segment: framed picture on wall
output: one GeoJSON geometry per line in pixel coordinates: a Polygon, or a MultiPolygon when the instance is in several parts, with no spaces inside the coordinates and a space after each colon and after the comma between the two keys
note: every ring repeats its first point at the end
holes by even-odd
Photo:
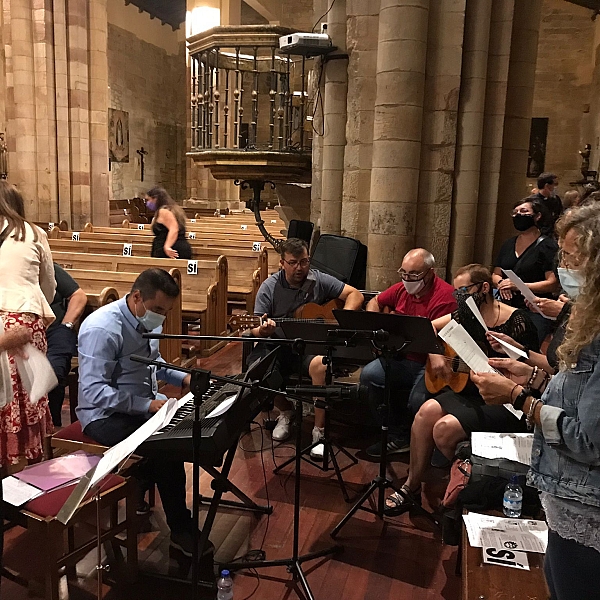
{"type": "Polygon", "coordinates": [[[128,112],[110,108],[108,110],[108,124],[109,130],[108,134],[109,144],[109,160],[112,162],[120,162],[129,163],[129,117],[128,112]]]}
{"type": "Polygon", "coordinates": [[[531,119],[531,124],[527,173],[527,178],[537,178],[545,169],[545,161],[548,126],[549,119],[537,117],[531,119]]]}

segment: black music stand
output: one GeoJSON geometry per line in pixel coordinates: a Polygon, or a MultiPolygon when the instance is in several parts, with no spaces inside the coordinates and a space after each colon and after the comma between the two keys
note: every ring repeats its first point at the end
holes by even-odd
{"type": "MultiPolygon", "coordinates": [[[[327,367],[326,376],[326,385],[331,385],[333,376],[333,362],[339,358],[348,361],[355,361],[363,363],[372,358],[371,350],[366,346],[338,346],[328,334],[337,327],[327,323],[309,323],[289,321],[281,324],[287,339],[294,339],[302,335],[312,340],[317,340],[330,345],[325,345],[326,352],[323,359],[327,367]]],[[[336,450],[344,454],[355,466],[359,460],[330,438],[330,411],[331,405],[325,400],[316,400],[315,407],[324,409],[326,417],[324,432],[325,436],[323,440],[313,443],[301,450],[301,458],[307,463],[324,472],[329,471],[329,458],[330,458],[345,501],[351,502],[336,455],[336,450]],[[324,443],[324,451],[322,465],[316,462],[310,458],[310,451],[320,443],[324,443]]],[[[323,345],[307,344],[305,350],[306,354],[323,354],[323,345]]],[[[295,461],[295,456],[293,456],[276,467],[273,472],[277,473],[282,469],[295,461]]]]}
{"type": "MultiPolygon", "coordinates": [[[[382,448],[378,474],[344,517],[330,533],[334,539],[342,528],[358,510],[363,510],[383,519],[385,507],[385,493],[387,489],[394,490],[410,502],[410,498],[387,477],[386,465],[387,459],[388,425],[391,389],[390,388],[390,371],[392,358],[399,353],[440,353],[441,349],[429,318],[370,312],[359,313],[351,311],[335,310],[334,315],[346,332],[353,330],[383,330],[389,333],[388,340],[381,342],[373,340],[374,346],[379,353],[384,365],[385,376],[384,403],[380,408],[382,419],[380,443],[382,448]],[[362,505],[378,490],[377,508],[366,507],[362,505]]],[[[438,526],[438,519],[420,506],[413,503],[414,508],[438,526]]]]}

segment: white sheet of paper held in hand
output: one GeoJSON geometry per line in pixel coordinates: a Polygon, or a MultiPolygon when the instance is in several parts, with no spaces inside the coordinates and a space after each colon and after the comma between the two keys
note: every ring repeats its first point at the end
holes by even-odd
{"type": "MultiPolygon", "coordinates": [[[[497,373],[499,372],[489,365],[488,358],[483,351],[460,324],[452,319],[438,334],[458,355],[469,367],[473,371],[477,373],[497,373]]],[[[514,409],[510,403],[502,405],[517,418],[520,419],[523,413],[514,409]]]]}
{"type": "MultiPolygon", "coordinates": [[[[504,348],[506,353],[510,358],[517,359],[520,357],[527,358],[526,353],[521,350],[502,340],[492,332],[489,334],[504,348]]],[[[469,297],[466,302],[467,305],[471,310],[486,332],[490,332],[473,298],[469,297]]]]}
{"type": "Polygon", "coordinates": [[[532,306],[534,310],[546,318],[552,320],[556,320],[556,318],[547,315],[542,312],[539,308],[536,303],[536,297],[530,289],[522,280],[522,279],[511,270],[503,270],[506,275],[515,285],[524,297],[532,306]]]}
{"type": "Polygon", "coordinates": [[[31,402],[36,403],[51,390],[55,388],[58,384],[58,380],[50,363],[44,354],[31,344],[27,344],[24,349],[27,358],[23,358],[19,356],[15,356],[15,361],[17,369],[24,387],[27,391],[31,402]]]}

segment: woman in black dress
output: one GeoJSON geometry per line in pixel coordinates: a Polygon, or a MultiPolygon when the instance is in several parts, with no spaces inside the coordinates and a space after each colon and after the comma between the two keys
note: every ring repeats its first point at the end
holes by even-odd
{"type": "MultiPolygon", "coordinates": [[[[419,409],[415,417],[411,431],[409,474],[400,494],[395,492],[386,499],[385,515],[396,516],[408,510],[412,502],[420,503],[421,484],[435,447],[448,459],[452,459],[457,443],[468,438],[473,431],[513,432],[526,431],[525,420],[518,418],[502,406],[487,406],[473,383],[469,381],[462,392],[457,393],[446,387],[425,402],[419,409]]],[[[505,334],[527,349],[537,351],[539,347],[536,330],[529,317],[529,311],[515,308],[494,299],[491,273],[487,268],[478,264],[471,264],[459,269],[455,275],[454,284],[458,310],[432,322],[437,332],[453,319],[462,325],[488,356],[505,356],[494,351],[490,345],[484,329],[466,303],[469,296],[473,298],[490,332],[505,334]]],[[[441,355],[429,355],[430,367],[436,376],[446,380],[450,372],[448,361],[441,355]]],[[[415,386],[424,385],[422,378],[415,386]]]]}
{"type": "MultiPolygon", "coordinates": [[[[493,281],[503,301],[513,307],[528,310],[524,298],[512,281],[505,276],[503,270],[511,270],[523,280],[535,295],[541,298],[551,298],[553,293],[558,291],[559,285],[554,270],[558,246],[553,237],[542,235],[540,230],[547,220],[547,209],[539,202],[530,197],[516,203],[512,213],[513,225],[520,234],[505,241],[501,247],[495,262],[493,272],[493,281]]],[[[529,316],[537,328],[540,345],[551,330],[551,321],[538,313],[531,311],[529,316]]]]}
{"type": "Polygon", "coordinates": [[[192,259],[192,249],[186,238],[185,215],[184,211],[178,206],[164,189],[160,187],[154,187],[146,195],[146,205],[148,209],[156,213],[152,222],[152,230],[155,236],[152,248],[151,256],[157,258],[192,259]]]}

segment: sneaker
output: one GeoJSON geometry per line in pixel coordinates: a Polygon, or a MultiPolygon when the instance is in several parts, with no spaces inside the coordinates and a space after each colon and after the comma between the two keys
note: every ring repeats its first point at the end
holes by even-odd
{"type": "Polygon", "coordinates": [[[293,420],[293,411],[282,411],[277,418],[277,423],[272,433],[272,439],[278,442],[282,442],[288,439],[290,435],[290,426],[293,420]]]}
{"type": "MultiPolygon", "coordinates": [[[[393,455],[405,453],[410,451],[410,440],[403,438],[390,438],[387,443],[387,455],[388,457],[393,455]]],[[[380,458],[382,449],[381,442],[377,442],[366,449],[367,456],[378,459],[380,458]]]]}
{"type": "MultiPolygon", "coordinates": [[[[310,452],[310,457],[315,460],[323,460],[324,450],[324,444],[320,443],[312,448],[310,452]]],[[[322,428],[315,426],[312,431],[312,442],[313,444],[323,439],[324,439],[324,428],[322,428]]]]}
{"type": "MultiPolygon", "coordinates": [[[[176,532],[171,532],[170,544],[172,548],[179,550],[183,554],[188,557],[191,557],[193,553],[193,539],[192,532],[187,530],[176,532]]],[[[204,558],[211,554],[213,554],[215,549],[214,544],[209,540],[206,545],[202,555],[200,558],[204,558]]]]}
{"type": "Polygon", "coordinates": [[[152,511],[151,507],[150,507],[149,503],[144,500],[141,500],[136,508],[136,515],[141,516],[145,516],[151,513],[152,511]]]}

